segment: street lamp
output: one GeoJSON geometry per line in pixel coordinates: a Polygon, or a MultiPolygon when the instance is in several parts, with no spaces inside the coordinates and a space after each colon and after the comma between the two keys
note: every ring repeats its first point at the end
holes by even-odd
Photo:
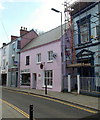
{"type": "Polygon", "coordinates": [[[63,32],[62,19],[62,12],[53,8],[50,9],[53,10],[53,11],[61,14],[61,50],[62,62],[62,89],[63,91],[64,83],[64,75],[63,77],[64,71],[64,61],[65,55],[64,57],[65,53],[65,52],[64,48],[65,50],[64,45],[63,36],[63,32]]]}
{"type": "Polygon", "coordinates": [[[62,24],[62,12],[53,8],[50,9],[58,13],[61,13],[61,38],[63,35],[62,24]]]}

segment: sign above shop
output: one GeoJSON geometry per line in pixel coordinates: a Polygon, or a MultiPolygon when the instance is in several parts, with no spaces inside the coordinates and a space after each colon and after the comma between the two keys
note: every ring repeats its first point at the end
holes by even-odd
{"type": "Polygon", "coordinates": [[[25,69],[20,71],[22,72],[20,73],[29,73],[30,71],[30,69],[25,69]]]}

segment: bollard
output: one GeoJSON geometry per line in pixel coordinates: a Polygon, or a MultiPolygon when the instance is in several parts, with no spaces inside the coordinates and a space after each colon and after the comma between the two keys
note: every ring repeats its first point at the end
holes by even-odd
{"type": "Polygon", "coordinates": [[[47,94],[47,85],[45,85],[45,94],[47,94]]]}
{"type": "Polygon", "coordinates": [[[31,103],[30,108],[30,113],[29,120],[33,120],[33,105],[31,103]]]}

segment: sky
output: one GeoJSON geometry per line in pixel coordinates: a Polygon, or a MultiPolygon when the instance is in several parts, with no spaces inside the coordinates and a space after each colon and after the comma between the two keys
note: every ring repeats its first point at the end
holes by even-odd
{"type": "MultiPolygon", "coordinates": [[[[64,7],[63,3],[67,0],[0,0],[0,47],[2,47],[2,43],[9,43],[11,40],[11,35],[19,36],[21,26],[27,28],[27,30],[36,29],[39,31],[41,31],[45,32],[50,30],[60,25],[61,23],[61,17],[60,13],[57,13],[51,10],[51,8],[54,8],[62,12],[63,14],[63,23],[64,21],[64,7]]],[[[71,1],[73,0],[69,0],[71,1]]]]}

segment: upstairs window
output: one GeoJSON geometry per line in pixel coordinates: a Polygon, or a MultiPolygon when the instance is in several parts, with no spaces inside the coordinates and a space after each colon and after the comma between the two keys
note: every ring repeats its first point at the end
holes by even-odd
{"type": "Polygon", "coordinates": [[[26,56],[26,65],[29,65],[30,63],[30,56],[26,56]]]}
{"type": "Polygon", "coordinates": [[[15,57],[12,57],[12,65],[14,65],[15,61],[15,57]]]}
{"type": "Polygon", "coordinates": [[[90,41],[91,39],[91,32],[90,19],[91,15],[88,15],[88,16],[81,19],[77,21],[78,29],[78,40],[79,44],[83,44],[90,41]]]}
{"type": "Polygon", "coordinates": [[[15,51],[15,43],[13,43],[12,46],[12,53],[16,52],[15,51]]]}
{"type": "Polygon", "coordinates": [[[17,42],[17,49],[21,49],[21,41],[19,39],[17,42]]]}
{"type": "Polygon", "coordinates": [[[84,24],[80,25],[80,31],[81,43],[89,42],[89,24],[87,23],[82,23],[84,24]]]}
{"type": "Polygon", "coordinates": [[[48,51],[48,61],[53,61],[53,51],[48,51]]]}
{"type": "Polygon", "coordinates": [[[37,63],[41,63],[41,53],[40,53],[38,54],[37,55],[37,63]]]}

